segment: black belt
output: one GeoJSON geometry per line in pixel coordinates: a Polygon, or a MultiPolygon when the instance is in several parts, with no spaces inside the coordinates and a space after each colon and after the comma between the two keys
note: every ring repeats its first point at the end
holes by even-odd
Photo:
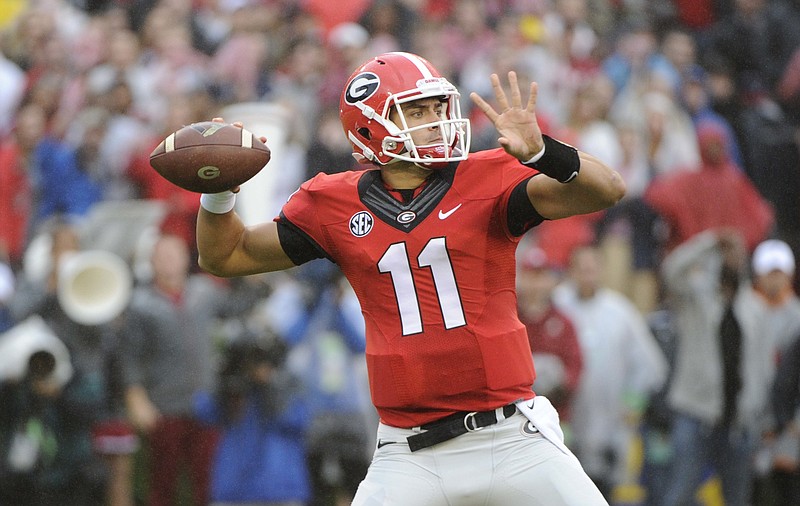
{"type": "Polygon", "coordinates": [[[502,420],[515,414],[516,408],[515,404],[509,404],[497,410],[481,412],[459,412],[436,421],[420,426],[425,431],[408,437],[407,441],[412,452],[438,444],[469,432],[473,432],[494,424],[498,422],[498,411],[502,410],[502,420]]]}

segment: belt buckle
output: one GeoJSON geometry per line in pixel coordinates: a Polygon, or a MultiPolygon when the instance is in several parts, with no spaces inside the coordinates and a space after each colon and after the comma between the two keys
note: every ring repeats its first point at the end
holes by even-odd
{"type": "Polygon", "coordinates": [[[482,430],[484,427],[477,426],[477,422],[475,421],[475,417],[477,414],[477,412],[470,412],[464,417],[463,421],[465,428],[468,432],[474,432],[482,430]]]}

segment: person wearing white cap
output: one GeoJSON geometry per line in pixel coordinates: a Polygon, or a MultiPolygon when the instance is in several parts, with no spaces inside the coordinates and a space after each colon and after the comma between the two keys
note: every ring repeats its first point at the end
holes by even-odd
{"type": "Polygon", "coordinates": [[[776,270],[792,276],[795,270],[795,260],[793,252],[788,244],[778,239],[768,239],[759,244],[756,248],[753,255],[753,270],[758,275],[764,275],[776,270]]]}
{"type": "Polygon", "coordinates": [[[767,320],[770,327],[768,335],[774,336],[774,343],[779,354],[786,350],[800,330],[800,299],[793,289],[793,284],[795,272],[795,257],[791,248],[786,242],[776,239],[769,239],[760,243],[753,252],[752,259],[753,283],[756,291],[767,305],[769,316],[767,320]]]}
{"type": "Polygon", "coordinates": [[[754,250],[752,258],[753,289],[763,303],[766,316],[762,328],[763,336],[771,341],[774,352],[776,367],[772,381],[773,393],[771,400],[771,413],[775,423],[765,428],[765,436],[761,442],[761,454],[769,458],[764,461],[765,480],[779,499],[779,504],[794,504],[798,493],[797,485],[790,485],[792,479],[797,480],[800,457],[800,412],[795,413],[794,401],[790,401],[798,384],[793,380],[797,353],[797,345],[800,334],[800,299],[793,288],[795,272],[795,256],[789,244],[777,239],[770,239],[762,242],[754,250]]]}
{"type": "Polygon", "coordinates": [[[710,467],[720,480],[722,495],[727,506],[743,506],[750,504],[754,473],[753,463],[762,433],[774,366],[772,340],[764,335],[765,310],[753,288],[748,269],[749,254],[744,236],[738,229],[727,228],[708,230],[697,234],[672,250],[662,261],[661,272],[669,309],[676,319],[676,349],[667,400],[673,414],[671,433],[672,468],[663,501],[664,506],[691,505],[695,494],[710,467]]]}

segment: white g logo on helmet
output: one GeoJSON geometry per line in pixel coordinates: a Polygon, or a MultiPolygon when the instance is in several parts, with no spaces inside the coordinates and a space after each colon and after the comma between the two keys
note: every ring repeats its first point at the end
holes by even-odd
{"type": "Polygon", "coordinates": [[[351,80],[347,88],[345,95],[345,101],[350,104],[354,104],[366,100],[376,92],[380,85],[380,80],[378,76],[371,72],[365,72],[358,75],[351,80]]]}

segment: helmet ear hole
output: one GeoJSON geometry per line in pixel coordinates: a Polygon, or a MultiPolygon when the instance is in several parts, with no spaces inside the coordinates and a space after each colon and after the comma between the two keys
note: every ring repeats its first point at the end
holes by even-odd
{"type": "Polygon", "coordinates": [[[357,133],[363,137],[368,140],[371,140],[371,134],[368,128],[364,127],[362,127],[357,130],[357,133]]]}

